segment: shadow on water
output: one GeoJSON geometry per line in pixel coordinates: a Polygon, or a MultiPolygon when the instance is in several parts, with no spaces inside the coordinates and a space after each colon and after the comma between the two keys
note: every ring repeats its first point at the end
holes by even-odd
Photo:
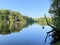
{"type": "Polygon", "coordinates": [[[56,32],[53,32],[52,36],[53,40],[52,39],[51,44],[56,45],[60,45],[60,33],[56,32]]]}
{"type": "Polygon", "coordinates": [[[51,35],[52,39],[50,43],[50,45],[60,45],[60,33],[55,31],[53,32],[52,33],[52,34],[47,33],[45,40],[45,44],[47,40],[47,37],[48,39],[51,35]]]}

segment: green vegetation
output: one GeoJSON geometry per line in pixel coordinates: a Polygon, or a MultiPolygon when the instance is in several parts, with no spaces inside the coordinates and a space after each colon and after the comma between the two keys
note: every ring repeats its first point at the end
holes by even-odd
{"type": "MultiPolygon", "coordinates": [[[[45,18],[44,17],[40,18],[34,18],[34,19],[30,17],[22,15],[21,13],[9,10],[5,9],[1,9],[0,12],[0,26],[3,24],[14,24],[18,23],[29,24],[34,22],[42,25],[47,25],[46,22],[45,18]]],[[[51,23],[51,18],[49,17],[47,17],[49,23],[51,23]]]]}
{"type": "MultiPolygon", "coordinates": [[[[35,22],[38,24],[43,25],[47,25],[47,23],[45,17],[42,17],[38,18],[34,18],[35,22]]],[[[50,24],[52,23],[52,18],[51,17],[47,17],[49,25],[50,24]]]]}
{"type": "Polygon", "coordinates": [[[1,10],[0,11],[0,25],[3,24],[7,24],[5,23],[9,24],[18,23],[24,23],[22,22],[26,23],[30,23],[33,22],[33,19],[29,17],[25,16],[24,17],[21,13],[9,10],[5,9],[7,10],[3,9],[1,10]]]}
{"type": "MultiPolygon", "coordinates": [[[[4,35],[11,34],[12,33],[21,31],[23,28],[28,27],[28,24],[18,23],[14,24],[2,24],[0,28],[0,34],[4,35]]],[[[31,25],[30,23],[29,25],[31,25]]]]}
{"type": "Polygon", "coordinates": [[[60,29],[60,0],[51,0],[52,4],[51,2],[51,8],[50,6],[49,12],[52,16],[53,21],[53,25],[58,29],[60,29]]]}
{"type": "MultiPolygon", "coordinates": [[[[13,32],[18,32],[23,28],[27,26],[32,24],[33,23],[39,24],[42,25],[47,25],[47,23],[45,17],[37,18],[33,18],[26,16],[22,15],[21,13],[9,10],[5,9],[1,9],[0,12],[0,34],[9,34],[13,32]]],[[[49,23],[51,23],[52,19],[49,17],[47,17],[49,23]]]]}
{"type": "Polygon", "coordinates": [[[0,34],[9,34],[13,32],[18,32],[23,28],[27,26],[29,25],[27,24],[31,25],[34,21],[31,17],[25,16],[18,12],[13,11],[5,9],[1,9],[0,12],[0,34]]]}
{"type": "Polygon", "coordinates": [[[60,0],[51,0],[51,6],[49,10],[49,12],[52,16],[52,23],[54,26],[56,30],[55,29],[55,33],[54,31],[52,35],[53,39],[52,43],[55,45],[60,45],[60,0]]]}

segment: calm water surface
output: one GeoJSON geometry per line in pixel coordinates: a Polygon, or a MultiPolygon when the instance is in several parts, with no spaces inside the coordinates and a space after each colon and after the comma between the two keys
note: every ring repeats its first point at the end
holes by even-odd
{"type": "Polygon", "coordinates": [[[45,33],[51,30],[51,27],[47,26],[46,25],[44,29],[43,30],[41,25],[34,24],[32,25],[31,25],[22,29],[21,31],[17,32],[15,32],[5,35],[0,34],[0,45],[50,45],[51,39],[51,37],[48,38],[46,42],[46,44],[44,41],[46,37],[47,34],[45,33]]]}

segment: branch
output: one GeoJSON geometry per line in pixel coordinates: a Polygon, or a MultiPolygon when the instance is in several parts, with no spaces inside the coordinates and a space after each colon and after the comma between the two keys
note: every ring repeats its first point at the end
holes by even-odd
{"type": "Polygon", "coordinates": [[[54,29],[56,30],[55,27],[49,24],[47,18],[45,14],[44,14],[47,24],[48,25],[54,29]]]}

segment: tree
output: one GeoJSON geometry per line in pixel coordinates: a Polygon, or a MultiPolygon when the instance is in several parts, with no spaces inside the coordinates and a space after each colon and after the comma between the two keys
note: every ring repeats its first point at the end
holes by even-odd
{"type": "MultiPolygon", "coordinates": [[[[55,45],[60,45],[60,0],[51,0],[51,6],[49,10],[49,13],[53,15],[52,17],[53,21],[52,21],[55,29],[51,30],[54,31],[52,35],[53,40],[52,40],[51,44],[52,43],[55,45]]],[[[49,33],[52,31],[48,32],[49,33]]]]}
{"type": "Polygon", "coordinates": [[[49,13],[53,15],[52,17],[53,21],[53,25],[58,29],[60,28],[60,0],[51,0],[51,6],[49,10],[49,13]]]}

